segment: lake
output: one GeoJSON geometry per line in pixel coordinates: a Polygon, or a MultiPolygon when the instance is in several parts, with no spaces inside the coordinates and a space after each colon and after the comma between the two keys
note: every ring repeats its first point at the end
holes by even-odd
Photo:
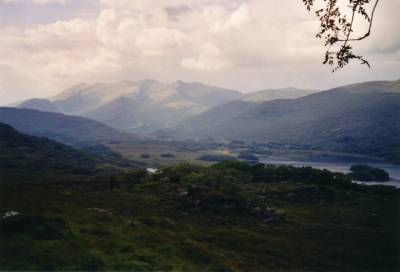
{"type": "Polygon", "coordinates": [[[275,157],[274,158],[266,157],[260,157],[260,162],[265,164],[278,165],[291,165],[297,167],[306,167],[308,166],[319,169],[325,169],[334,172],[349,173],[351,165],[358,164],[365,164],[374,167],[383,169],[388,172],[390,177],[390,181],[386,182],[370,182],[366,183],[362,182],[356,182],[358,183],[362,183],[370,185],[376,184],[389,185],[394,186],[400,189],[400,167],[386,162],[378,161],[363,161],[361,162],[357,160],[353,161],[348,160],[344,161],[332,160],[333,161],[325,160],[293,160],[275,157]]]}

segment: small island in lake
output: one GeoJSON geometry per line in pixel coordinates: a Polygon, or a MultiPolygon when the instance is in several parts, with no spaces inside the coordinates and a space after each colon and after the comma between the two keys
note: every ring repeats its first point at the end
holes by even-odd
{"type": "Polygon", "coordinates": [[[376,168],[366,165],[352,165],[350,169],[351,173],[347,174],[353,179],[359,181],[366,181],[364,182],[377,181],[382,182],[389,181],[390,178],[389,175],[384,169],[376,168]]]}

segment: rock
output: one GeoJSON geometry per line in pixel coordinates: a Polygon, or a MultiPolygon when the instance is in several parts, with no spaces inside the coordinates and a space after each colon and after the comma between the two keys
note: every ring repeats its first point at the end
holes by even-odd
{"type": "Polygon", "coordinates": [[[262,215],[262,211],[260,207],[254,207],[251,211],[254,215],[258,216],[262,215]]]}
{"type": "Polygon", "coordinates": [[[186,191],[179,193],[176,195],[176,199],[179,200],[184,198],[188,196],[189,193],[186,191]]]}
{"type": "Polygon", "coordinates": [[[3,218],[6,218],[16,216],[20,214],[19,212],[15,211],[7,211],[3,216],[3,218]]]}
{"type": "Polygon", "coordinates": [[[286,214],[284,211],[272,209],[272,208],[267,207],[264,211],[264,220],[262,220],[266,223],[274,223],[281,222],[286,220],[286,214]]]}
{"type": "Polygon", "coordinates": [[[156,174],[159,170],[160,169],[154,168],[146,168],[147,173],[152,174],[156,174]]]}
{"type": "Polygon", "coordinates": [[[88,208],[89,211],[94,211],[106,214],[108,215],[112,215],[112,212],[104,209],[98,208],[88,208]]]}

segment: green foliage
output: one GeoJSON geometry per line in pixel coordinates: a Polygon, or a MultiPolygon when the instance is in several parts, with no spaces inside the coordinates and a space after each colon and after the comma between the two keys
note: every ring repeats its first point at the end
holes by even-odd
{"type": "Polygon", "coordinates": [[[44,172],[47,174],[51,172],[60,173],[65,173],[79,175],[86,175],[94,173],[97,164],[101,159],[97,157],[77,150],[73,148],[47,139],[30,136],[20,133],[9,126],[0,123],[0,145],[1,151],[0,158],[0,175],[10,175],[29,176],[34,173],[39,174],[44,172]]]}
{"type": "Polygon", "coordinates": [[[46,240],[63,239],[66,235],[67,231],[67,227],[64,219],[59,217],[30,216],[28,215],[17,215],[11,217],[3,218],[0,222],[0,236],[26,235],[40,240],[46,240]]]}
{"type": "Polygon", "coordinates": [[[168,153],[164,153],[166,154],[161,154],[161,157],[164,158],[174,158],[175,156],[175,155],[168,153]]]}
{"type": "Polygon", "coordinates": [[[112,172],[119,168],[134,167],[138,165],[137,163],[123,159],[117,154],[113,152],[101,145],[89,146],[85,145],[84,149],[97,155],[86,152],[45,138],[41,138],[20,133],[10,126],[0,123],[0,181],[2,182],[10,179],[22,181],[46,181],[58,179],[67,175],[74,176],[90,176],[102,172],[112,172]]]}
{"type": "Polygon", "coordinates": [[[260,164],[252,165],[236,161],[226,161],[209,167],[187,164],[183,164],[162,168],[156,175],[148,175],[145,169],[103,174],[76,180],[64,175],[63,182],[26,184],[13,184],[12,180],[0,186],[0,270],[139,271],[242,271],[252,268],[257,271],[280,270],[398,270],[397,256],[398,212],[399,191],[389,187],[352,184],[346,176],[309,168],[277,167],[260,164]],[[1,218],[8,211],[19,211],[19,215],[1,218]]]}

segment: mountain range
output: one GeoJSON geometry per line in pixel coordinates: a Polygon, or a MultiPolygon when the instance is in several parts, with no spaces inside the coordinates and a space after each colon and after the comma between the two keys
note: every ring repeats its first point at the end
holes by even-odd
{"type": "Polygon", "coordinates": [[[218,106],[206,112],[184,121],[175,127],[175,137],[182,139],[207,138],[211,137],[217,140],[242,140],[248,142],[271,142],[301,144],[341,151],[374,154],[384,153],[400,147],[400,81],[380,81],[355,84],[341,87],[295,99],[281,99],[259,103],[243,101],[238,101],[218,106]]]}
{"type": "Polygon", "coordinates": [[[84,84],[78,85],[68,89],[55,97],[51,98],[51,103],[63,113],[84,116],[104,123],[116,128],[132,132],[138,133],[156,130],[174,125],[188,117],[205,111],[217,105],[233,100],[238,99],[241,95],[238,91],[230,90],[206,85],[199,83],[187,83],[180,81],[170,84],[161,83],[154,80],[144,80],[136,82],[125,81],[114,83],[108,83],[89,85],[84,84]]]}
{"type": "Polygon", "coordinates": [[[400,81],[375,81],[348,85],[320,92],[290,88],[274,90],[264,90],[244,95],[237,91],[210,86],[199,83],[187,83],[180,81],[170,84],[161,83],[154,80],[145,80],[136,82],[129,81],[88,85],[82,84],[70,88],[58,95],[47,100],[39,99],[26,101],[18,106],[20,109],[0,108],[0,122],[8,123],[25,133],[47,137],[67,143],[75,141],[86,141],[112,139],[126,139],[134,136],[119,131],[125,131],[148,135],[159,135],[165,132],[175,140],[213,139],[217,141],[241,140],[246,142],[294,144],[338,151],[397,157],[400,149],[400,81]],[[34,108],[34,111],[20,108],[34,108]],[[79,115],[84,117],[71,116],[79,115]]]}
{"type": "Polygon", "coordinates": [[[61,112],[67,114],[83,116],[103,123],[115,128],[139,134],[152,132],[174,126],[188,118],[211,109],[216,106],[238,100],[257,102],[272,100],[278,98],[297,98],[315,91],[290,88],[286,89],[264,90],[247,94],[243,94],[238,91],[211,86],[200,83],[179,81],[168,84],[149,79],[135,82],[125,81],[113,83],[85,84],[80,84],[67,89],[57,96],[46,99],[32,99],[16,106],[20,108],[26,108],[51,112],[61,112]]]}

